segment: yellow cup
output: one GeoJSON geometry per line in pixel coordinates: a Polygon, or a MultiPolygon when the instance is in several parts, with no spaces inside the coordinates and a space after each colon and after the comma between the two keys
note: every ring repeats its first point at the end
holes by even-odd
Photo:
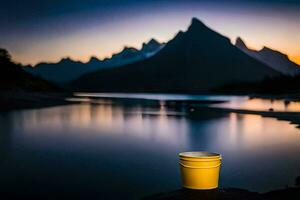
{"type": "Polygon", "coordinates": [[[180,162],[180,168],[182,180],[182,184],[184,188],[202,190],[206,190],[218,188],[219,175],[221,163],[221,156],[220,154],[201,151],[199,152],[184,152],[179,154],[180,162]]]}

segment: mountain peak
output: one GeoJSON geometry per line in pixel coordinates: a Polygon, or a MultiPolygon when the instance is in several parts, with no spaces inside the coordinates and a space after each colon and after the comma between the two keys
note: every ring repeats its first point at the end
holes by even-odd
{"type": "Polygon", "coordinates": [[[258,52],[266,55],[271,54],[273,54],[281,57],[285,59],[289,59],[287,55],[279,51],[271,49],[271,48],[265,46],[260,50],[258,52]]]}
{"type": "Polygon", "coordinates": [[[58,62],[75,62],[69,57],[64,57],[58,62]]]}
{"type": "MultiPolygon", "coordinates": [[[[260,50],[258,51],[263,52],[278,52],[279,54],[279,51],[277,51],[265,46],[262,46],[264,47],[260,50]]],[[[282,52],[281,54],[283,54],[282,52]]]]}
{"type": "Polygon", "coordinates": [[[190,25],[189,29],[203,27],[201,28],[205,27],[203,28],[208,28],[203,22],[198,19],[194,17],[193,17],[191,21],[191,25],[190,25]]]}
{"type": "Polygon", "coordinates": [[[148,41],[149,42],[144,42],[142,45],[142,49],[148,46],[157,46],[162,45],[155,39],[153,38],[148,41]]]}
{"type": "Polygon", "coordinates": [[[192,24],[203,24],[198,18],[194,17],[193,17],[191,21],[192,24]]]}
{"type": "Polygon", "coordinates": [[[247,47],[245,43],[242,39],[243,38],[237,37],[235,44],[235,46],[241,49],[247,49],[247,47]]]}
{"type": "Polygon", "coordinates": [[[153,38],[147,43],[143,43],[141,51],[151,52],[156,51],[163,45],[157,41],[157,40],[153,38]]]}
{"type": "Polygon", "coordinates": [[[148,43],[145,44],[149,45],[160,45],[160,44],[156,39],[152,38],[148,43]]]}
{"type": "Polygon", "coordinates": [[[260,50],[259,51],[263,52],[266,51],[264,52],[271,51],[275,51],[265,46],[262,46],[264,47],[260,50]]]}
{"type": "Polygon", "coordinates": [[[119,52],[112,55],[111,59],[115,58],[122,59],[126,59],[134,57],[138,54],[139,54],[139,50],[133,47],[125,46],[124,46],[123,50],[119,52]]]}
{"type": "Polygon", "coordinates": [[[211,40],[213,41],[217,40],[220,41],[222,40],[223,42],[226,41],[226,43],[230,42],[229,38],[226,37],[220,34],[204,24],[203,22],[196,18],[192,18],[191,23],[188,29],[184,34],[186,34],[198,41],[202,40],[202,42],[207,42],[207,40],[211,40]],[[198,36],[201,35],[201,37],[198,36]]]}
{"type": "Polygon", "coordinates": [[[133,47],[125,46],[124,47],[122,51],[125,52],[136,52],[139,50],[133,47]]]}
{"type": "Polygon", "coordinates": [[[90,63],[93,62],[99,62],[100,60],[95,56],[91,56],[89,61],[90,63]]]}

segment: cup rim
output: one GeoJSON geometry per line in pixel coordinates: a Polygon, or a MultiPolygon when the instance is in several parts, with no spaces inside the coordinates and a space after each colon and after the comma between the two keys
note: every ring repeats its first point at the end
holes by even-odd
{"type": "Polygon", "coordinates": [[[190,151],[188,152],[183,152],[179,153],[179,157],[194,158],[217,158],[218,156],[218,159],[221,155],[218,153],[203,151],[190,151]]]}

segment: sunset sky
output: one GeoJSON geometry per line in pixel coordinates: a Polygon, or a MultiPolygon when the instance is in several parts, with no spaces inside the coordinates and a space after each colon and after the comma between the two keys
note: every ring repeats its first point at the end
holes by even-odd
{"type": "Polygon", "coordinates": [[[241,36],[249,47],[259,50],[264,45],[289,55],[290,59],[300,64],[300,0],[266,0],[262,1],[254,0],[249,1],[238,0],[224,1],[218,0],[214,1],[208,0],[204,1],[188,0],[67,0],[26,0],[22,1],[14,0],[1,1],[0,14],[0,47],[8,49],[11,53],[15,61],[25,64],[35,64],[42,61],[54,62],[59,60],[63,57],[70,57],[76,60],[87,61],[92,55],[100,58],[109,57],[113,53],[120,51],[125,45],[140,48],[142,43],[156,37],[157,41],[165,42],[169,40],[180,30],[186,30],[192,17],[196,17],[203,21],[206,25],[235,41],[236,37],[241,36]]]}

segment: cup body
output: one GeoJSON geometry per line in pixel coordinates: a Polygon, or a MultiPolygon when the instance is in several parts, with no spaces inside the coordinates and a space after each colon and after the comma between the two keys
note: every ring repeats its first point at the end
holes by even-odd
{"type": "Polygon", "coordinates": [[[206,190],[218,188],[219,177],[221,162],[221,156],[220,154],[201,151],[202,152],[184,152],[179,154],[180,162],[180,169],[182,180],[182,184],[184,188],[202,190],[206,190]]]}

